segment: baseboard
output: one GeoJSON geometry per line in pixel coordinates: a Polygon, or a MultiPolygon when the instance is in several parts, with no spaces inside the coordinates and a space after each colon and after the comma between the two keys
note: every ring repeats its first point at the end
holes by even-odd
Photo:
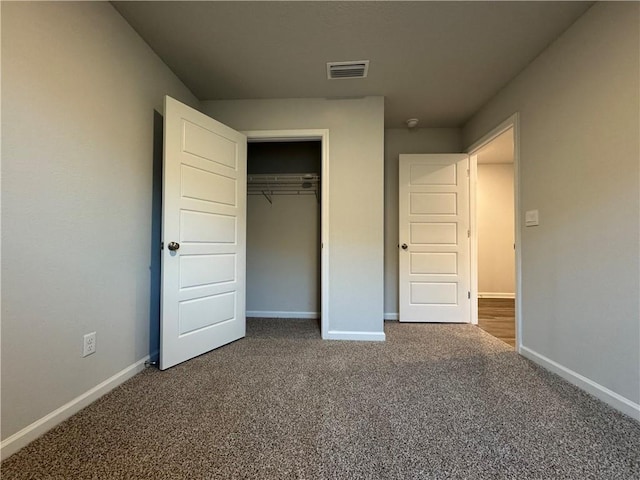
{"type": "Polygon", "coordinates": [[[303,312],[281,311],[246,311],[246,317],[253,318],[287,318],[310,319],[319,319],[321,315],[320,312],[303,312]]]}
{"type": "Polygon", "coordinates": [[[148,355],[146,357],[127,367],[101,383],[52,412],[5,439],[0,444],[0,459],[3,460],[19,450],[48,431],[84,408],[96,400],[138,373],[145,368],[145,362],[150,359],[148,355]]]}
{"type": "Polygon", "coordinates": [[[536,352],[528,347],[521,346],[519,352],[525,357],[556,374],[560,376],[569,382],[608,404],[614,408],[636,420],[640,421],[640,405],[585,377],[536,352]]]}
{"type": "Polygon", "coordinates": [[[511,293],[491,292],[479,292],[478,294],[478,298],[500,299],[515,299],[515,293],[511,293]]]}
{"type": "Polygon", "coordinates": [[[399,319],[399,313],[395,312],[395,313],[390,312],[388,313],[384,313],[384,317],[383,315],[384,320],[398,321],[399,319]]]}
{"type": "Polygon", "coordinates": [[[385,341],[386,337],[384,332],[369,332],[347,331],[340,331],[330,330],[322,339],[329,340],[344,340],[367,341],[385,341]]]}

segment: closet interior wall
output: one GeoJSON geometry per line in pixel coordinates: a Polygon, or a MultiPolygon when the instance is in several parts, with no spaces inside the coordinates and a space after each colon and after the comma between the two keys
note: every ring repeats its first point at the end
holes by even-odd
{"type": "Polygon", "coordinates": [[[292,141],[288,142],[249,142],[247,157],[247,285],[246,308],[248,317],[320,318],[320,233],[320,201],[321,141],[292,141]]]}

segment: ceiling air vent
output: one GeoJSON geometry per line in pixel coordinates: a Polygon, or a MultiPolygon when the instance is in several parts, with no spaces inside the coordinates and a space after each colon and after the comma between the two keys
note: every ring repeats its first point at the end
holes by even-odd
{"type": "Polygon", "coordinates": [[[369,60],[363,61],[335,62],[327,62],[327,75],[328,79],[340,79],[363,78],[367,77],[369,65],[369,60]]]}

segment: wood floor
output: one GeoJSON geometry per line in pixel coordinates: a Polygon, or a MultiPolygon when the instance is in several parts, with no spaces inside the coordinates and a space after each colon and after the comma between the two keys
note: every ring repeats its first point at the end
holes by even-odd
{"type": "Polygon", "coordinates": [[[496,337],[515,348],[515,299],[495,299],[483,298],[478,300],[478,326],[486,332],[496,337]]]}

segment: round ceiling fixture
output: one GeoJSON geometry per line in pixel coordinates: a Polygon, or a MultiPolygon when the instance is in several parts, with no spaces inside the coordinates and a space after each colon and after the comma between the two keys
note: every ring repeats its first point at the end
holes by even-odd
{"type": "Polygon", "coordinates": [[[415,118],[411,118],[407,120],[406,121],[407,127],[410,129],[415,128],[417,125],[419,121],[419,119],[415,118]]]}

